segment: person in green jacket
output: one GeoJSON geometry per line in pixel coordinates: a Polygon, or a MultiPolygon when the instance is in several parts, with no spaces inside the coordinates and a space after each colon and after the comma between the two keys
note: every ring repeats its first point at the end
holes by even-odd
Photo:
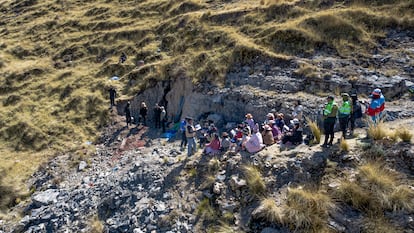
{"type": "Polygon", "coordinates": [[[350,120],[350,115],[352,111],[352,107],[351,103],[349,99],[350,97],[348,93],[343,93],[341,94],[343,102],[341,106],[340,106],[338,112],[339,110],[338,116],[340,128],[342,132],[342,136],[345,140],[348,126],[349,118],[350,120]]]}
{"type": "Polygon", "coordinates": [[[334,137],[334,128],[336,120],[336,118],[338,110],[338,106],[334,101],[334,97],[332,96],[328,96],[327,100],[328,102],[325,106],[323,113],[324,123],[323,121],[325,138],[322,147],[327,147],[332,146],[332,144],[334,137]],[[330,136],[329,144],[328,142],[329,136],[330,136]]]}

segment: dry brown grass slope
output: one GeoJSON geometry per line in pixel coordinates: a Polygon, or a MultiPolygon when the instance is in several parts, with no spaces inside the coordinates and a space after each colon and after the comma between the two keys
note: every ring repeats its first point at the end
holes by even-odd
{"type": "Polygon", "coordinates": [[[356,53],[365,54],[375,47],[377,38],[382,37],[388,28],[413,28],[414,0],[375,0],[332,1],[242,0],[229,2],[221,1],[179,0],[111,0],[102,1],[48,0],[1,0],[0,5],[0,83],[0,101],[2,105],[0,113],[0,147],[2,154],[0,161],[1,170],[8,171],[5,179],[22,187],[22,181],[44,161],[58,151],[81,148],[86,141],[95,141],[100,128],[106,125],[108,118],[108,105],[106,89],[111,84],[108,80],[113,74],[122,77],[117,84],[124,98],[128,98],[143,89],[154,84],[157,80],[174,78],[178,74],[184,74],[196,82],[207,82],[223,86],[226,72],[236,64],[249,63],[257,56],[267,60],[282,61],[311,55],[316,51],[323,53],[333,53],[345,56],[356,53]],[[129,57],[125,64],[118,65],[118,57],[123,50],[129,57]],[[144,59],[145,65],[137,68],[136,62],[144,59]]]}

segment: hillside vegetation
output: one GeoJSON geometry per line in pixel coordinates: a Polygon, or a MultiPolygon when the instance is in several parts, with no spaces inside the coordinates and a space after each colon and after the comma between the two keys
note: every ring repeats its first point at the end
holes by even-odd
{"type": "Polygon", "coordinates": [[[258,59],[274,63],[288,61],[297,57],[310,57],[316,53],[343,56],[365,56],[375,49],[378,39],[384,37],[388,29],[414,30],[414,0],[316,0],[312,1],[254,0],[225,1],[213,0],[206,1],[190,0],[108,0],[104,1],[56,0],[1,0],[0,5],[0,83],[0,101],[2,105],[0,113],[0,167],[5,175],[3,182],[12,183],[25,192],[24,186],[20,185],[40,164],[56,153],[69,150],[76,157],[81,149],[87,150],[86,141],[95,141],[99,134],[99,129],[107,125],[109,117],[107,94],[107,89],[112,85],[116,86],[121,99],[127,99],[160,80],[172,79],[182,74],[196,82],[206,82],[220,86],[224,86],[226,73],[235,66],[251,63],[258,59]],[[124,64],[118,64],[118,58],[122,51],[129,57],[124,64]],[[118,82],[108,80],[115,75],[121,77],[118,82]]]}

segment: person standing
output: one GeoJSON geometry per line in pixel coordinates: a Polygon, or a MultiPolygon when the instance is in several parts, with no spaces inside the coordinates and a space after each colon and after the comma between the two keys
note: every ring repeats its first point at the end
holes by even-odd
{"type": "Polygon", "coordinates": [[[146,106],[145,102],[143,102],[141,103],[140,112],[140,117],[142,120],[144,127],[146,124],[146,118],[148,110],[147,106],[146,106]]]}
{"type": "Polygon", "coordinates": [[[194,154],[196,150],[196,141],[195,143],[196,130],[194,126],[193,125],[193,120],[192,118],[188,118],[185,132],[187,140],[188,146],[188,150],[187,155],[190,156],[194,154]]]}
{"type": "Polygon", "coordinates": [[[180,151],[183,151],[184,149],[187,145],[186,128],[188,117],[187,117],[181,121],[180,124],[181,140],[180,147],[180,151]]]}
{"type": "Polygon", "coordinates": [[[165,134],[166,129],[165,131],[165,126],[166,122],[167,114],[165,109],[164,106],[161,106],[160,109],[161,111],[160,116],[160,120],[163,134],[164,132],[165,134]]]}
{"type": "Polygon", "coordinates": [[[351,130],[350,134],[353,135],[353,132],[355,128],[355,123],[361,119],[362,117],[362,109],[361,105],[358,100],[357,94],[356,93],[352,93],[351,95],[352,103],[350,122],[351,130]]]}
{"type": "Polygon", "coordinates": [[[343,93],[341,94],[343,102],[338,111],[338,116],[341,132],[342,130],[342,136],[345,140],[346,136],[347,128],[352,108],[351,104],[349,100],[349,94],[347,93],[343,93]]]}
{"type": "Polygon", "coordinates": [[[332,144],[334,137],[334,127],[338,110],[338,106],[337,105],[334,101],[334,97],[332,96],[328,96],[327,101],[328,101],[326,105],[325,106],[323,113],[324,121],[323,120],[325,138],[322,147],[327,147],[332,146],[332,144]],[[330,136],[329,144],[328,142],[329,136],[330,136]]]}
{"type": "Polygon", "coordinates": [[[130,102],[128,101],[126,105],[124,110],[125,112],[125,113],[127,128],[130,124],[131,126],[131,119],[132,121],[130,107],[130,102]]]}
{"type": "Polygon", "coordinates": [[[161,113],[161,109],[159,105],[157,104],[159,103],[157,103],[154,108],[153,110],[154,112],[154,116],[155,128],[157,128],[157,129],[161,127],[160,121],[161,117],[160,119],[161,113]]]}
{"type": "Polygon", "coordinates": [[[109,90],[109,94],[111,109],[114,105],[115,106],[116,91],[114,87],[111,87],[109,90]]]}
{"type": "Polygon", "coordinates": [[[301,122],[302,122],[303,114],[303,106],[301,105],[301,101],[299,100],[298,99],[295,103],[295,105],[292,113],[292,117],[297,119],[301,122]]]}
{"type": "Polygon", "coordinates": [[[376,123],[379,121],[383,110],[384,110],[385,106],[385,99],[383,95],[382,94],[380,89],[375,89],[370,96],[371,100],[371,101],[366,110],[366,114],[370,116],[373,122],[376,123]]]}

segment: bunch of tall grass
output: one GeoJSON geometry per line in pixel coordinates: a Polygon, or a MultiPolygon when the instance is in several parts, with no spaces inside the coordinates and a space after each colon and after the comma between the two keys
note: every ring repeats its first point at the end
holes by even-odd
{"type": "Polygon", "coordinates": [[[288,189],[287,201],[287,205],[284,209],[284,221],[292,228],[300,229],[306,232],[323,232],[327,230],[327,223],[329,212],[333,210],[335,206],[329,196],[320,192],[310,191],[299,188],[295,188],[293,189],[288,189]]]}
{"type": "Polygon", "coordinates": [[[315,121],[308,119],[307,118],[308,124],[309,126],[311,131],[314,136],[314,142],[312,143],[318,144],[320,143],[321,137],[321,131],[316,122],[317,121],[315,121]]]}
{"type": "Polygon", "coordinates": [[[257,196],[261,196],[265,193],[266,189],[266,185],[264,180],[263,177],[260,172],[256,167],[247,165],[243,167],[245,177],[246,177],[247,184],[252,194],[256,195],[257,196]]]}
{"type": "Polygon", "coordinates": [[[400,185],[395,175],[385,168],[383,164],[376,162],[372,162],[358,167],[358,171],[356,179],[356,182],[344,181],[341,184],[338,190],[339,197],[361,211],[365,211],[373,215],[381,215],[386,210],[394,211],[399,210],[403,210],[410,211],[414,210],[414,191],[403,185],[400,185]]]}
{"type": "Polygon", "coordinates": [[[400,128],[396,133],[397,136],[404,142],[410,143],[413,136],[413,135],[408,129],[404,127],[400,127],[400,128]]]}
{"type": "Polygon", "coordinates": [[[384,124],[382,121],[376,122],[376,123],[371,120],[368,120],[368,126],[367,133],[368,137],[374,140],[380,140],[385,138],[390,135],[390,133],[388,129],[386,129],[384,124]]]}

